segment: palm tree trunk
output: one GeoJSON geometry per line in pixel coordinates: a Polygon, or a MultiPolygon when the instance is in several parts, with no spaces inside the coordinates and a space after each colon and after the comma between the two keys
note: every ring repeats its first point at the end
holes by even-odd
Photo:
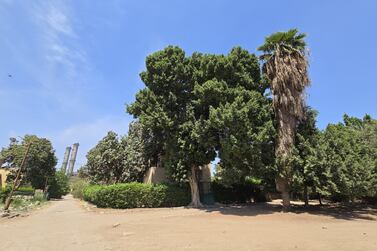
{"type": "Polygon", "coordinates": [[[281,109],[277,109],[278,132],[278,139],[276,151],[275,153],[278,160],[279,165],[279,173],[280,177],[276,179],[276,187],[278,192],[282,193],[283,207],[283,211],[288,211],[290,207],[290,188],[291,168],[288,163],[286,159],[290,157],[294,143],[296,123],[296,118],[288,113],[288,112],[281,109]]]}
{"type": "Polygon", "coordinates": [[[189,181],[191,192],[191,202],[189,205],[189,206],[197,208],[199,207],[203,207],[203,205],[200,201],[199,187],[197,175],[197,168],[194,166],[192,166],[191,169],[191,173],[189,177],[189,181]]]}

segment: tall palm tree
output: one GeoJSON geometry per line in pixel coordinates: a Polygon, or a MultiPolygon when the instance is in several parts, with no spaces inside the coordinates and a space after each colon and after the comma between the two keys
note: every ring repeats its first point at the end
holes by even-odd
{"type": "Polygon", "coordinates": [[[263,53],[260,57],[264,62],[262,70],[269,81],[273,97],[273,105],[277,126],[277,144],[275,150],[279,174],[276,180],[276,186],[278,191],[282,193],[283,207],[286,211],[290,206],[290,197],[289,195],[291,175],[290,158],[293,147],[297,124],[304,116],[304,90],[310,83],[308,75],[308,64],[306,46],[304,39],[306,35],[302,33],[298,33],[298,29],[292,29],[286,32],[277,32],[267,37],[264,44],[257,49],[263,53]]]}

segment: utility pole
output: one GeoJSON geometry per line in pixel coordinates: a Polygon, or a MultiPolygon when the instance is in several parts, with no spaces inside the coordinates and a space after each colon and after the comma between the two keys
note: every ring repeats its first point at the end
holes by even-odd
{"type": "Polygon", "coordinates": [[[21,172],[26,162],[27,156],[29,152],[32,143],[31,141],[28,145],[22,161],[20,166],[17,172],[16,177],[12,186],[12,188],[9,194],[7,199],[6,199],[4,207],[4,211],[8,210],[11,203],[11,201],[14,191],[18,188],[21,183],[21,172]]]}
{"type": "Polygon", "coordinates": [[[76,159],[77,153],[79,145],[79,143],[74,143],[76,144],[73,144],[71,155],[69,162],[69,167],[67,173],[67,175],[71,175],[72,177],[73,173],[74,166],[76,159]]]}
{"type": "Polygon", "coordinates": [[[61,170],[64,174],[66,173],[67,169],[68,162],[71,149],[72,148],[68,146],[67,148],[66,146],[66,152],[65,150],[64,158],[62,163],[61,170]]]}

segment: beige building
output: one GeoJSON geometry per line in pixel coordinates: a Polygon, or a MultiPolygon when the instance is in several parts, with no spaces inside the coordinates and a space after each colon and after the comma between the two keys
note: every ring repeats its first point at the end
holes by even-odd
{"type": "MultiPolygon", "coordinates": [[[[168,181],[168,176],[167,178],[166,170],[162,167],[158,167],[154,166],[154,167],[149,168],[144,177],[143,182],[149,184],[153,184],[160,183],[168,181]]],[[[201,193],[206,194],[210,192],[211,176],[211,164],[202,167],[200,167],[199,180],[201,193]]]]}
{"type": "Polygon", "coordinates": [[[8,174],[12,171],[8,168],[0,168],[0,188],[5,188],[6,186],[6,182],[8,174]]]}
{"type": "MultiPolygon", "coordinates": [[[[149,184],[153,184],[160,183],[168,181],[167,175],[165,169],[162,167],[158,167],[154,166],[150,168],[149,168],[145,175],[144,174],[143,182],[149,184]]],[[[210,183],[211,181],[211,164],[209,164],[203,167],[200,167],[200,174],[199,181],[205,183],[210,183]]]]}

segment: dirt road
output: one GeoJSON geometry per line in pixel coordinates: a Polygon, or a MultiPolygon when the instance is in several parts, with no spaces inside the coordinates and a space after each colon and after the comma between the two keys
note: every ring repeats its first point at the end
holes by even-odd
{"type": "Polygon", "coordinates": [[[0,250],[81,250],[233,250],[377,250],[377,222],[376,211],[361,211],[353,212],[321,211],[305,212],[281,213],[273,206],[262,205],[234,208],[215,208],[204,210],[177,208],[118,210],[107,210],[88,208],[84,203],[67,196],[64,200],[50,202],[51,204],[27,217],[0,221],[0,250]]]}

